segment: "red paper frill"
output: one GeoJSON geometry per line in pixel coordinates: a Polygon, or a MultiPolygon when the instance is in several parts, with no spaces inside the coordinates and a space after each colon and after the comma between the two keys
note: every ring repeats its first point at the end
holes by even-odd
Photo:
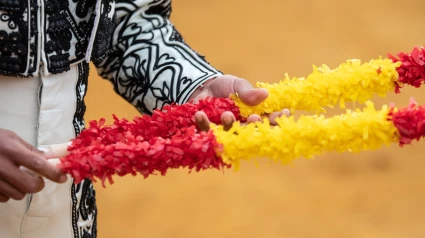
{"type": "Polygon", "coordinates": [[[425,137],[425,106],[418,106],[416,102],[412,98],[409,105],[407,108],[400,109],[396,109],[392,108],[389,113],[389,119],[393,121],[394,124],[398,131],[400,137],[399,142],[400,146],[404,145],[409,144],[414,140],[419,140],[423,137],[425,137]]]}
{"type": "Polygon", "coordinates": [[[96,181],[96,177],[101,180],[104,187],[106,179],[112,184],[114,175],[124,176],[128,174],[136,175],[138,172],[146,178],[150,175],[158,174],[165,175],[169,169],[186,168],[190,170],[221,169],[231,167],[222,161],[219,155],[223,146],[217,142],[212,131],[206,132],[200,132],[196,127],[194,115],[197,111],[204,111],[213,123],[220,124],[220,116],[225,111],[232,111],[237,120],[245,120],[239,115],[239,110],[230,98],[207,98],[196,104],[188,103],[181,105],[174,105],[164,106],[163,111],[155,110],[151,116],[145,115],[137,117],[131,122],[125,119],[118,119],[114,114],[114,124],[105,126],[105,118],[99,121],[91,121],[88,128],[84,130],[72,142],[68,149],[70,154],[60,160],[59,166],[63,172],[68,173],[74,178],[74,182],[78,183],[87,178],[96,181]]]}
{"type": "Polygon", "coordinates": [[[413,86],[417,88],[423,84],[425,80],[425,50],[422,46],[421,48],[415,47],[411,53],[405,53],[401,52],[397,54],[397,57],[390,54],[389,53],[387,57],[395,62],[401,62],[401,65],[397,69],[399,76],[398,82],[402,83],[400,84],[396,83],[395,88],[395,92],[399,93],[401,88],[403,84],[407,84],[413,86]]]}
{"type": "MultiPolygon", "coordinates": [[[[151,116],[147,115],[136,117],[133,119],[134,124],[131,129],[133,131],[137,134],[149,139],[151,136],[160,137],[167,137],[167,138],[183,128],[196,125],[194,117],[195,113],[199,111],[205,112],[211,122],[217,124],[221,124],[221,114],[226,111],[232,112],[236,120],[243,121],[247,120],[240,115],[239,108],[235,105],[234,101],[229,98],[216,98],[208,97],[208,98],[201,100],[197,103],[188,103],[180,105],[165,105],[162,110],[155,110],[151,116]]],[[[126,119],[121,122],[127,123],[126,119]]]]}

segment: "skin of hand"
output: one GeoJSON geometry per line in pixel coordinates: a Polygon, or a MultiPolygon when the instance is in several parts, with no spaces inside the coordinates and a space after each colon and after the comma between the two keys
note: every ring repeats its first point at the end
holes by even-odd
{"type": "Polygon", "coordinates": [[[68,177],[60,171],[57,167],[50,163],[48,161],[43,152],[37,149],[25,141],[13,132],[4,129],[0,129],[0,202],[5,203],[11,199],[16,200],[22,200],[26,194],[31,194],[39,192],[44,188],[44,182],[43,177],[57,183],[65,183],[68,177]]]}
{"type": "MultiPolygon", "coordinates": [[[[237,93],[243,103],[250,106],[254,106],[263,102],[268,96],[268,91],[261,88],[255,88],[246,80],[230,75],[223,75],[210,80],[201,88],[196,90],[192,95],[190,100],[193,100],[194,103],[209,96],[210,97],[217,97],[219,98],[228,97],[232,94],[237,93]]],[[[200,111],[195,114],[195,121],[202,131],[209,131],[210,122],[205,112],[200,111]]],[[[229,129],[235,121],[234,115],[230,112],[227,111],[221,114],[221,120],[224,128],[229,129]]],[[[287,108],[279,112],[275,112],[265,115],[269,120],[272,125],[276,125],[276,118],[284,116],[290,116],[291,114],[287,108]]],[[[262,121],[262,116],[254,114],[247,117],[247,123],[262,121]]]]}

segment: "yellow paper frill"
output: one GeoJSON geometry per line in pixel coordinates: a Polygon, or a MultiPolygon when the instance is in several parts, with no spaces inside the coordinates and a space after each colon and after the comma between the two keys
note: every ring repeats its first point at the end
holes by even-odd
{"type": "Polygon", "coordinates": [[[301,157],[308,158],[323,154],[325,152],[357,152],[377,149],[385,145],[389,145],[393,142],[398,142],[398,137],[397,130],[392,121],[387,120],[389,109],[386,105],[380,110],[376,110],[372,102],[368,101],[365,108],[362,110],[358,109],[354,111],[347,110],[346,114],[341,115],[329,118],[325,118],[323,115],[317,116],[302,116],[297,120],[292,117],[284,117],[277,119],[278,126],[271,126],[267,120],[262,123],[254,123],[246,125],[235,123],[229,131],[225,131],[221,125],[211,127],[217,140],[224,147],[221,156],[225,163],[234,165],[237,170],[241,160],[249,160],[259,158],[269,158],[276,162],[280,162],[284,164],[301,157]]]}
{"type": "Polygon", "coordinates": [[[345,107],[345,102],[358,102],[363,103],[370,99],[375,95],[383,97],[389,92],[394,90],[398,77],[397,68],[401,64],[388,59],[377,59],[362,64],[360,60],[349,60],[335,69],[331,69],[326,65],[319,67],[313,66],[313,72],[306,78],[290,78],[287,74],[285,79],[276,84],[262,83],[257,83],[258,87],[267,89],[269,92],[269,97],[262,103],[256,106],[246,106],[236,95],[232,95],[232,98],[240,109],[242,115],[246,117],[252,114],[264,114],[282,110],[286,108],[296,110],[301,110],[323,112],[325,107],[332,106],[340,104],[341,109],[345,107]]]}

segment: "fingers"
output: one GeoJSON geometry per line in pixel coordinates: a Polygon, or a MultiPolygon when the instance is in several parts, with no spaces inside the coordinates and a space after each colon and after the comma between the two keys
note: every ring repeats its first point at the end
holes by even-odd
{"type": "Polygon", "coordinates": [[[229,130],[232,126],[236,119],[233,113],[228,111],[225,112],[221,114],[221,120],[224,130],[229,130]]]}
{"type": "Polygon", "coordinates": [[[202,111],[199,111],[195,113],[195,121],[198,126],[199,127],[201,131],[208,131],[210,128],[210,123],[211,123],[208,118],[206,114],[202,111]]]}
{"type": "Polygon", "coordinates": [[[27,150],[34,151],[32,152],[37,153],[41,155],[45,153],[44,152],[40,150],[39,150],[30,144],[20,137],[18,136],[17,136],[13,139],[17,139],[23,147],[27,149],[27,150]]]}
{"type": "Polygon", "coordinates": [[[282,111],[286,117],[290,117],[292,114],[290,110],[288,109],[283,109],[282,111]]]}
{"type": "MultiPolygon", "coordinates": [[[[277,125],[276,119],[281,117],[284,116],[290,116],[291,114],[290,110],[286,109],[283,110],[278,112],[276,112],[270,113],[267,117],[271,125],[275,126],[276,125],[277,125]]],[[[247,119],[247,123],[262,122],[262,117],[256,114],[251,114],[247,119]]]]}
{"type": "Polygon", "coordinates": [[[262,120],[261,116],[260,116],[256,114],[251,114],[253,115],[248,116],[247,121],[247,123],[262,122],[262,120]]]}
{"type": "MultiPolygon", "coordinates": [[[[210,129],[210,125],[211,123],[205,113],[201,111],[195,113],[195,120],[201,131],[207,131],[210,129]]],[[[229,130],[232,126],[233,124],[236,120],[234,114],[231,112],[227,111],[221,114],[221,120],[224,130],[229,130]]],[[[291,116],[291,112],[287,109],[283,110],[278,112],[274,112],[268,115],[268,119],[269,119],[271,125],[277,125],[276,119],[281,117],[284,116],[291,116]]],[[[246,123],[262,122],[263,121],[261,116],[256,114],[251,114],[247,119],[246,123]]]]}
{"type": "Polygon", "coordinates": [[[58,168],[51,164],[42,156],[40,152],[36,151],[36,150],[33,146],[31,150],[24,150],[20,153],[15,153],[14,156],[15,161],[19,164],[50,180],[57,183],[64,183],[67,179],[66,175],[61,172],[58,168]]]}
{"type": "MultiPolygon", "coordinates": [[[[12,164],[7,163],[3,163],[3,166],[0,167],[0,176],[4,182],[6,182],[14,187],[18,190],[24,193],[36,193],[40,191],[44,188],[44,180],[39,177],[32,176],[22,171],[17,168],[12,164]]],[[[3,191],[0,186],[0,192],[4,195],[8,195],[3,191]]]]}
{"type": "MultiPolygon", "coordinates": [[[[243,79],[230,75],[223,75],[214,79],[211,83],[207,85],[207,89],[206,92],[210,92],[211,96],[218,97],[228,97],[232,94],[238,94],[243,103],[248,105],[253,106],[257,105],[264,101],[268,96],[268,91],[264,89],[257,88],[253,88],[253,86],[247,80],[243,79]]],[[[195,97],[200,97],[201,93],[199,95],[195,97]]]]}
{"type": "Polygon", "coordinates": [[[21,166],[19,168],[20,172],[21,170],[22,172],[34,177],[39,177],[39,175],[31,170],[28,169],[28,168],[21,166]]]}
{"type": "Polygon", "coordinates": [[[268,117],[269,120],[271,125],[277,125],[276,118],[279,118],[283,116],[285,114],[281,111],[279,112],[274,112],[269,114],[268,117]]]}
{"type": "Polygon", "coordinates": [[[264,89],[260,88],[253,88],[251,84],[247,81],[239,78],[234,81],[234,88],[235,94],[236,92],[243,103],[250,106],[254,106],[259,104],[263,102],[268,96],[268,91],[264,89]]]}
{"type": "Polygon", "coordinates": [[[277,124],[276,119],[284,116],[289,117],[291,114],[290,110],[286,109],[283,110],[278,112],[276,112],[270,113],[268,116],[269,122],[270,120],[270,124],[276,126],[277,124]]]}
{"type": "MultiPolygon", "coordinates": [[[[8,183],[2,180],[0,180],[0,191],[2,191],[2,195],[8,198],[10,198],[16,200],[21,200],[25,197],[25,193],[22,192],[12,186],[8,183]]],[[[0,200],[1,202],[1,198],[0,200]]]]}
{"type": "MultiPolygon", "coordinates": [[[[276,119],[281,117],[284,116],[290,117],[291,113],[288,109],[284,109],[284,110],[277,112],[270,113],[267,117],[271,125],[277,125],[276,119]]],[[[249,123],[262,122],[263,120],[261,116],[256,114],[251,114],[247,119],[247,123],[249,123]]]]}
{"type": "MultiPolygon", "coordinates": [[[[210,129],[210,125],[211,123],[205,113],[201,111],[195,113],[195,120],[201,131],[207,131],[210,129]]],[[[236,120],[234,114],[231,112],[227,111],[221,114],[221,121],[224,130],[229,130],[232,126],[233,124],[236,120]]],[[[276,125],[277,125],[276,119],[281,117],[284,116],[290,116],[291,114],[290,110],[286,109],[283,110],[278,112],[274,112],[268,115],[267,117],[271,125],[275,126],[276,125]]],[[[262,122],[263,120],[261,116],[256,114],[251,114],[247,119],[246,123],[249,123],[262,122]]]]}
{"type": "MultiPolygon", "coordinates": [[[[37,149],[22,139],[14,133],[10,131],[0,129],[0,202],[7,202],[9,199],[20,200],[24,198],[26,194],[31,194],[39,192],[43,189],[45,185],[42,176],[52,181],[59,183],[63,183],[67,181],[67,176],[61,172],[59,168],[53,164],[49,163],[47,159],[43,157],[44,152],[37,149]]],[[[52,148],[56,155],[57,153],[56,148],[52,148]]],[[[65,146],[59,146],[60,150],[65,146]]]]}

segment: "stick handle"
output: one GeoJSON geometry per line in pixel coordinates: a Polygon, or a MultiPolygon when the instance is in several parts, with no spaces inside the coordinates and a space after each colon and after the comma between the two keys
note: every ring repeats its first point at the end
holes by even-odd
{"type": "Polygon", "coordinates": [[[62,158],[63,157],[67,156],[69,153],[68,148],[71,144],[71,142],[66,142],[68,143],[56,144],[47,146],[43,146],[39,148],[40,150],[44,152],[44,157],[48,159],[62,158]]]}

